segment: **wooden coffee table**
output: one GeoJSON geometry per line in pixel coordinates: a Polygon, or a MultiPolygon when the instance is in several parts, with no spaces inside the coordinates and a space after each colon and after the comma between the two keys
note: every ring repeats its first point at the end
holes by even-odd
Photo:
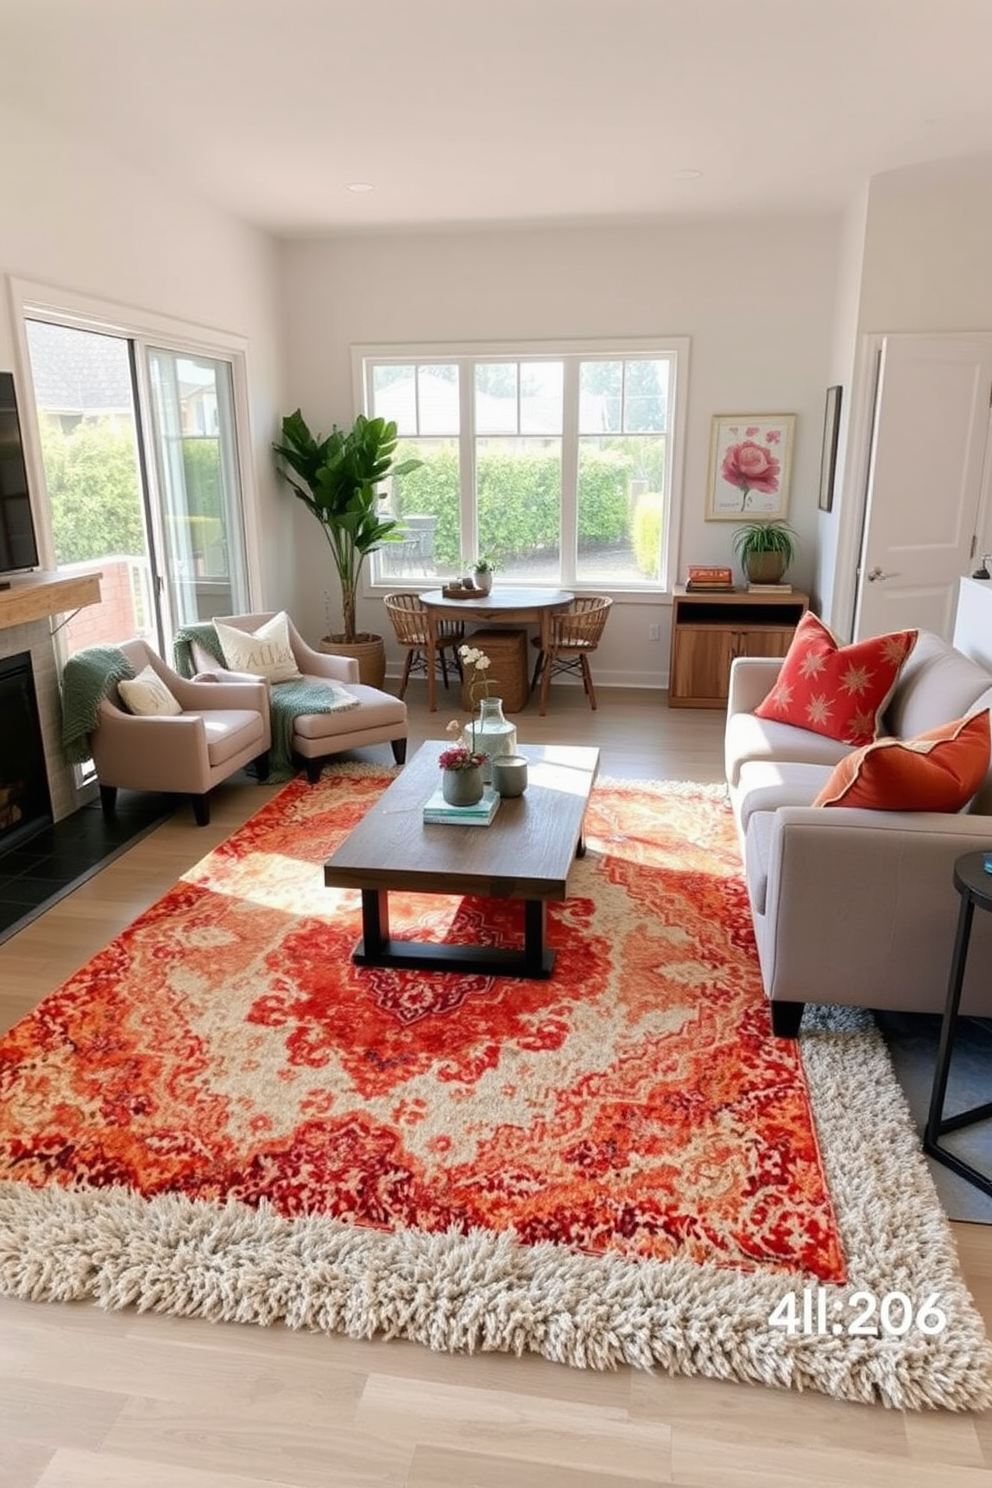
{"type": "Polygon", "coordinates": [[[600,759],[597,748],[564,746],[519,746],[528,763],[528,788],[522,797],[504,800],[489,827],[423,824],[422,808],[439,781],[438,756],[449,745],[441,740],[425,743],[324,866],[324,880],[327,887],[358,888],[362,894],[363,936],[351,958],[358,965],[469,972],[547,979],[551,974],[556,954],[546,944],[546,904],[566,899],[568,872],[575,857],[584,851],[582,824],[600,759]],[[523,948],[427,943],[389,937],[389,890],[521,899],[524,904],[523,948]]]}

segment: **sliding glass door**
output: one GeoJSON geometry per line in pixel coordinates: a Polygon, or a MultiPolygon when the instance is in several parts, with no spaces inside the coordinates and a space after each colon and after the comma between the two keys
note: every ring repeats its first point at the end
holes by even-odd
{"type": "Polygon", "coordinates": [[[185,624],[249,608],[231,361],[149,344],[140,338],[29,317],[25,323],[39,425],[54,556],[59,569],[100,569],[102,604],[85,609],[67,623],[63,640],[66,654],[92,644],[113,644],[138,634],[169,658],[174,631],[185,624]]]}
{"type": "Polygon", "coordinates": [[[146,351],[153,435],[152,450],[163,542],[162,574],[167,595],[167,608],[175,627],[248,609],[239,477],[234,432],[232,368],[227,362],[150,347],[146,351]]]}

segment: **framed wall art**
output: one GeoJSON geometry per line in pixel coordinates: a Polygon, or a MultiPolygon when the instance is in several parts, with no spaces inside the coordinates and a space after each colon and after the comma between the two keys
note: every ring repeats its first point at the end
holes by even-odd
{"type": "Polygon", "coordinates": [[[819,509],[828,512],[832,511],[842,392],[842,386],[836,385],[828,388],[826,394],[819,486],[819,509]]]}
{"type": "Polygon", "coordinates": [[[716,415],[712,420],[706,520],[737,520],[757,517],[784,519],[787,513],[793,442],[796,415],[716,415]]]}

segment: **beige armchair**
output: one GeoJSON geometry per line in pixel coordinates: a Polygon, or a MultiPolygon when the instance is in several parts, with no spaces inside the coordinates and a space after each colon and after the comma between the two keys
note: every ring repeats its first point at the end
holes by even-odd
{"type": "Polygon", "coordinates": [[[200,682],[186,680],[168,666],[143,640],[134,639],[120,645],[137,673],[150,664],[184,710],[176,715],[135,716],[125,709],[115,685],[98,707],[97,722],[90,739],[104,813],[113,813],[118,787],[189,794],[198,826],[209,824],[208,793],[215,784],[250,762],[257,761],[261,779],[267,775],[267,753],[271,740],[267,684],[259,679],[200,682]]]}
{"type": "MultiPolygon", "coordinates": [[[[406,703],[393,695],[359,682],[358,664],[355,659],[316,651],[308,645],[290,619],[288,628],[290,641],[297,665],[305,678],[310,681],[329,680],[343,685],[358,701],[358,706],[337,712],[302,714],[294,719],[291,750],[304,761],[308,779],[312,783],[318,781],[324,762],[333,755],[370,745],[389,743],[395,762],[402,765],[406,757],[408,727],[406,703]]],[[[253,614],[215,617],[224,623],[251,633],[273,617],[276,611],[253,614]]],[[[194,656],[202,672],[211,672],[222,678],[225,674],[211,656],[199,654],[194,645],[194,656]]]]}

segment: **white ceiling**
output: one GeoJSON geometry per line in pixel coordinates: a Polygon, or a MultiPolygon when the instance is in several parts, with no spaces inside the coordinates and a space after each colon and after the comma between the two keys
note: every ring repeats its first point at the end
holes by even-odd
{"type": "Polygon", "coordinates": [[[683,214],[774,214],[837,209],[874,173],[921,162],[992,151],[992,0],[422,0],[0,0],[0,100],[207,199],[281,237],[391,227],[639,220],[683,214]],[[368,181],[376,190],[358,195],[346,187],[368,181]],[[699,180],[676,179],[686,170],[702,171],[699,180]]]}

